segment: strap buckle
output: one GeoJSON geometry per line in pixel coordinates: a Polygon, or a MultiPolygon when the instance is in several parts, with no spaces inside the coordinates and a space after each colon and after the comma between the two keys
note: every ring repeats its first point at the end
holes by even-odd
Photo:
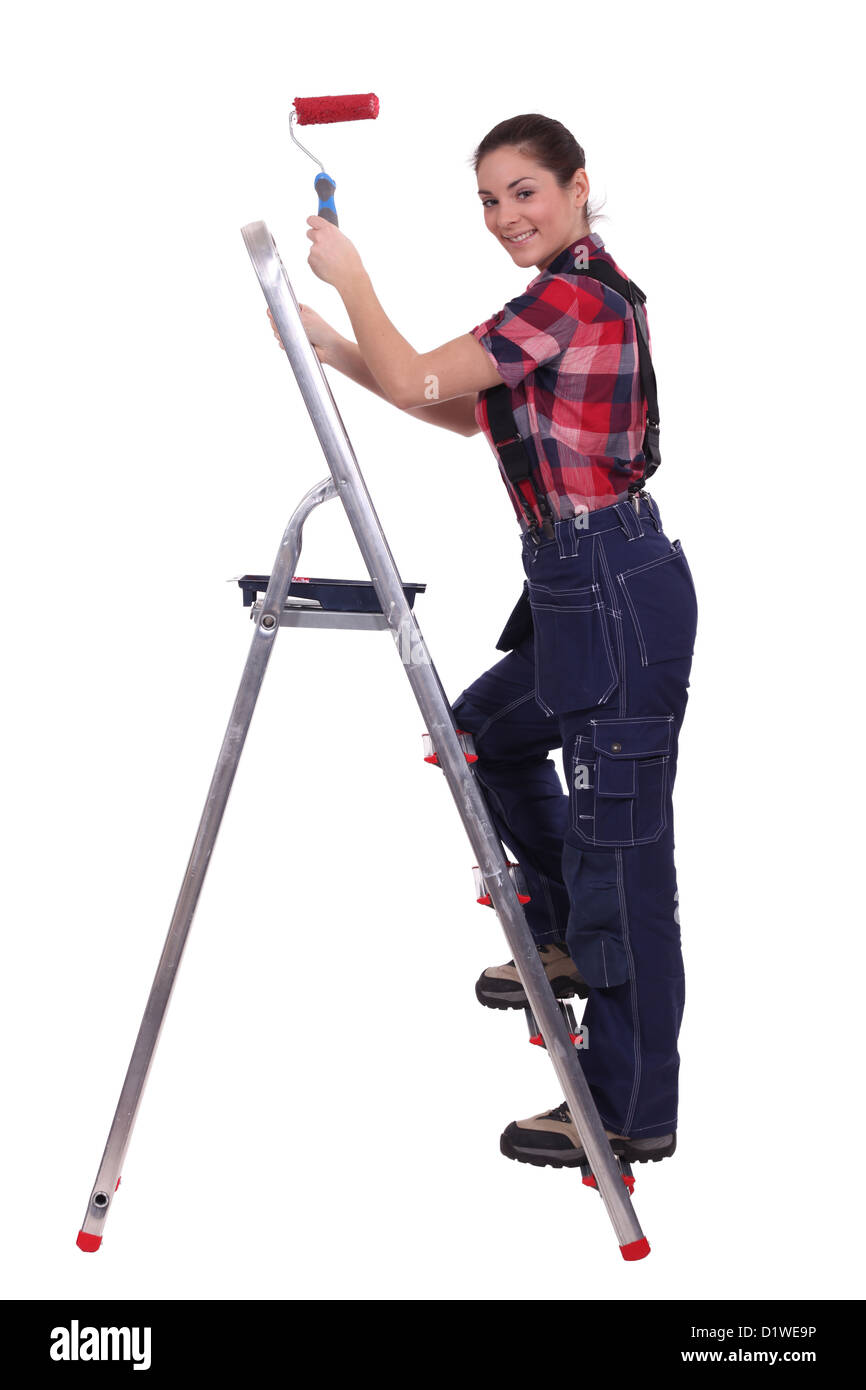
{"type": "Polygon", "coordinates": [[[544,538],[551,540],[555,539],[555,532],[552,521],[548,518],[544,519],[540,526],[538,520],[534,515],[532,521],[527,523],[526,531],[526,535],[536,546],[540,544],[544,538]]]}
{"type": "Polygon", "coordinates": [[[537,545],[540,543],[542,535],[549,540],[555,539],[555,532],[553,523],[549,517],[545,517],[540,526],[537,518],[533,519],[528,528],[530,535],[537,545]]]}
{"type": "Polygon", "coordinates": [[[643,477],[630,485],[628,491],[628,499],[631,503],[636,513],[640,516],[640,502],[641,498],[646,496],[645,489],[645,481],[643,477]]]}

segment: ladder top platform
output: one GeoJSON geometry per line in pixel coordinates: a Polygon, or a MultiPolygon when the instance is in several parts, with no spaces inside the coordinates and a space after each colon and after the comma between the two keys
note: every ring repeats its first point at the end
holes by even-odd
{"type": "MultiPolygon", "coordinates": [[[[293,607],[291,600],[298,600],[324,611],[351,613],[383,613],[373,582],[369,580],[334,579],[292,576],[286,604],[293,607]]],[[[249,574],[237,577],[236,581],[241,589],[244,607],[252,607],[258,594],[267,592],[270,576],[249,574]]],[[[401,583],[409,608],[413,607],[416,594],[426,591],[426,583],[401,583]]]]}

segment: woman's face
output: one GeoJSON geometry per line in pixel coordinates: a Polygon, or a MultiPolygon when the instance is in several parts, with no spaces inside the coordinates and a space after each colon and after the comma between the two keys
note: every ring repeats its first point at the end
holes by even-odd
{"type": "Polygon", "coordinates": [[[477,172],[479,197],[488,229],[507,249],[518,266],[536,265],[541,271],[564,249],[588,231],[584,210],[590,189],[585,170],[577,170],[567,189],[561,188],[552,172],[540,166],[528,155],[521,154],[516,146],[505,146],[482,157],[477,172]]]}

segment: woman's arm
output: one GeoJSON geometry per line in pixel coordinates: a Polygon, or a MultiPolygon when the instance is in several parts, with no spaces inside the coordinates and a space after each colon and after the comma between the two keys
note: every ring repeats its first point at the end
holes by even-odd
{"type": "Polygon", "coordinates": [[[401,409],[425,408],[432,397],[442,403],[501,384],[503,380],[487,353],[472,334],[465,333],[428,353],[417,353],[389,320],[377,298],[368,275],[361,267],[352,277],[344,280],[338,287],[354,330],[362,359],[380,386],[385,397],[401,409]]]}
{"type": "Polygon", "coordinates": [[[306,218],[311,227],[307,235],[313,243],[308,262],[315,275],[337,288],[352,324],[360,355],[387,400],[403,410],[426,408],[431,400],[441,404],[501,384],[503,380],[491,358],[472,334],[467,332],[427,354],[417,353],[386,316],[355,246],[338,227],[317,215],[306,218]]]}
{"type": "MultiPolygon", "coordinates": [[[[446,428],[468,438],[480,431],[475,416],[475,393],[455,397],[445,401],[431,401],[422,406],[404,407],[403,413],[410,414],[431,424],[446,428]]],[[[364,361],[357,344],[339,335],[323,354],[323,361],[383,399],[388,399],[364,361]]]]}

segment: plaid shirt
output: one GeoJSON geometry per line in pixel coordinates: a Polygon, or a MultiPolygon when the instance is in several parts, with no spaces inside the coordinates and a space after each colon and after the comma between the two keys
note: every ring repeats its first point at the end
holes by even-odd
{"type": "MultiPolygon", "coordinates": [[[[613,504],[628,496],[628,485],[642,474],[646,406],[642,396],[633,308],[624,298],[592,278],[572,273],[579,248],[583,258],[599,255],[621,274],[598,234],[590,233],[565,248],[520,294],[487,320],[470,330],[488,353],[510,391],[510,405],[532,463],[535,487],[545,490],[554,519],[613,504]]],[[[522,529],[528,524],[497,454],[488,422],[485,391],[477,397],[475,417],[493,449],[522,529]]]]}

